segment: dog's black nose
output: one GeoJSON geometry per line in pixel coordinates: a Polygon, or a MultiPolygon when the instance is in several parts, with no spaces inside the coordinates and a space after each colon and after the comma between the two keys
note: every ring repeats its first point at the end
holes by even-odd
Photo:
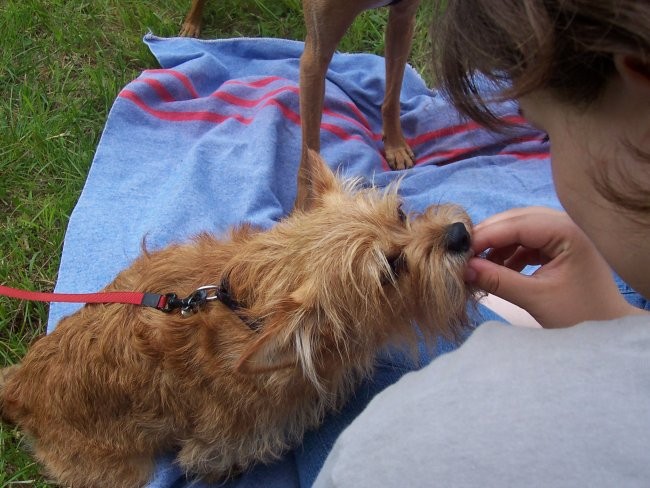
{"type": "Polygon", "coordinates": [[[456,253],[464,253],[468,251],[470,247],[471,241],[470,235],[465,226],[462,222],[457,222],[452,224],[447,228],[447,232],[445,238],[445,244],[448,251],[456,253]]]}

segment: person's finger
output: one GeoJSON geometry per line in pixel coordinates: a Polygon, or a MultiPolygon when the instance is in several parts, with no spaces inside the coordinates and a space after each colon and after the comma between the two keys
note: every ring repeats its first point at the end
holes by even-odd
{"type": "Polygon", "coordinates": [[[538,213],[533,216],[526,214],[518,215],[505,219],[499,220],[475,230],[471,246],[476,256],[488,249],[500,249],[518,245],[528,248],[543,251],[550,259],[562,251],[566,236],[573,231],[573,225],[570,219],[562,214],[555,215],[546,213],[538,213]]]}
{"type": "Polygon", "coordinates": [[[529,265],[539,265],[549,263],[549,258],[545,256],[537,249],[530,249],[516,244],[505,248],[495,249],[490,249],[485,255],[485,259],[497,264],[503,265],[511,269],[520,270],[529,265]]]}
{"type": "Polygon", "coordinates": [[[486,253],[485,258],[497,264],[501,264],[502,265],[515,254],[520,247],[518,243],[510,246],[506,246],[501,248],[492,248],[486,253]]]}
{"type": "Polygon", "coordinates": [[[524,309],[528,309],[530,304],[538,294],[539,283],[533,277],[521,274],[517,271],[496,264],[484,259],[472,258],[468,264],[468,270],[466,276],[472,284],[481,289],[515,304],[524,309]]]}
{"type": "Polygon", "coordinates": [[[521,271],[528,266],[535,266],[549,263],[549,259],[538,250],[526,248],[519,246],[516,251],[503,262],[503,265],[509,268],[517,271],[521,271]]]}

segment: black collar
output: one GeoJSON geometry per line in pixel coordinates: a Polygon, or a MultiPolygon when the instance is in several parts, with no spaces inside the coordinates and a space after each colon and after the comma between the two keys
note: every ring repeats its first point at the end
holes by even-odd
{"type": "Polygon", "coordinates": [[[229,308],[231,310],[252,330],[257,331],[261,327],[262,321],[259,319],[252,319],[241,311],[246,308],[233,297],[228,278],[223,278],[215,293],[219,301],[229,308]]]}
{"type": "Polygon", "coordinates": [[[252,319],[244,313],[245,307],[233,297],[228,279],[224,278],[219,285],[208,285],[199,287],[191,294],[187,297],[182,299],[178,297],[175,293],[169,293],[163,296],[155,294],[145,293],[141,305],[150,306],[167,313],[180,309],[181,315],[187,317],[192,315],[200,310],[203,306],[209,302],[218,300],[232,311],[252,330],[257,331],[261,326],[263,322],[259,319],[252,319]]]}

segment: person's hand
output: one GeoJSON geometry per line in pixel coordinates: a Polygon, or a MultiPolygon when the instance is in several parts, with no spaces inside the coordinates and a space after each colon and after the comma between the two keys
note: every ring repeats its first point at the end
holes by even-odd
{"type": "Polygon", "coordinates": [[[567,327],[586,320],[608,320],[635,313],[636,309],[627,303],[618,291],[609,266],[586,235],[565,213],[542,207],[531,207],[510,210],[489,218],[475,227],[472,247],[476,255],[488,251],[485,259],[475,257],[470,260],[465,280],[480,288],[513,303],[526,310],[544,327],[567,327]],[[542,265],[530,276],[519,273],[528,265],[542,265]]]}

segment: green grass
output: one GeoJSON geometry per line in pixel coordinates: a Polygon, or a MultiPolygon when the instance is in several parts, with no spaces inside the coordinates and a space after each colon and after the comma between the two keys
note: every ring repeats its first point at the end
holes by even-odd
{"type": "MultiPolygon", "coordinates": [[[[69,216],[81,191],[108,112],[119,90],[143,70],[158,65],[140,39],[150,29],[159,36],[175,36],[191,0],[3,0],[0,4],[0,174],[0,284],[50,292],[55,284],[64,234],[69,216]]],[[[300,0],[213,0],[207,4],[203,37],[278,37],[302,40],[304,33],[300,0]]],[[[47,305],[0,298],[0,366],[15,363],[24,355],[30,342],[44,332],[47,316],[47,305]]],[[[17,431],[0,424],[0,487],[19,486],[48,487],[24,447],[24,440],[17,431]]],[[[339,47],[340,51],[382,52],[386,10],[375,10],[363,14],[355,23],[339,47]]],[[[411,61],[422,73],[427,63],[427,24],[430,12],[422,9],[411,61]]]]}

